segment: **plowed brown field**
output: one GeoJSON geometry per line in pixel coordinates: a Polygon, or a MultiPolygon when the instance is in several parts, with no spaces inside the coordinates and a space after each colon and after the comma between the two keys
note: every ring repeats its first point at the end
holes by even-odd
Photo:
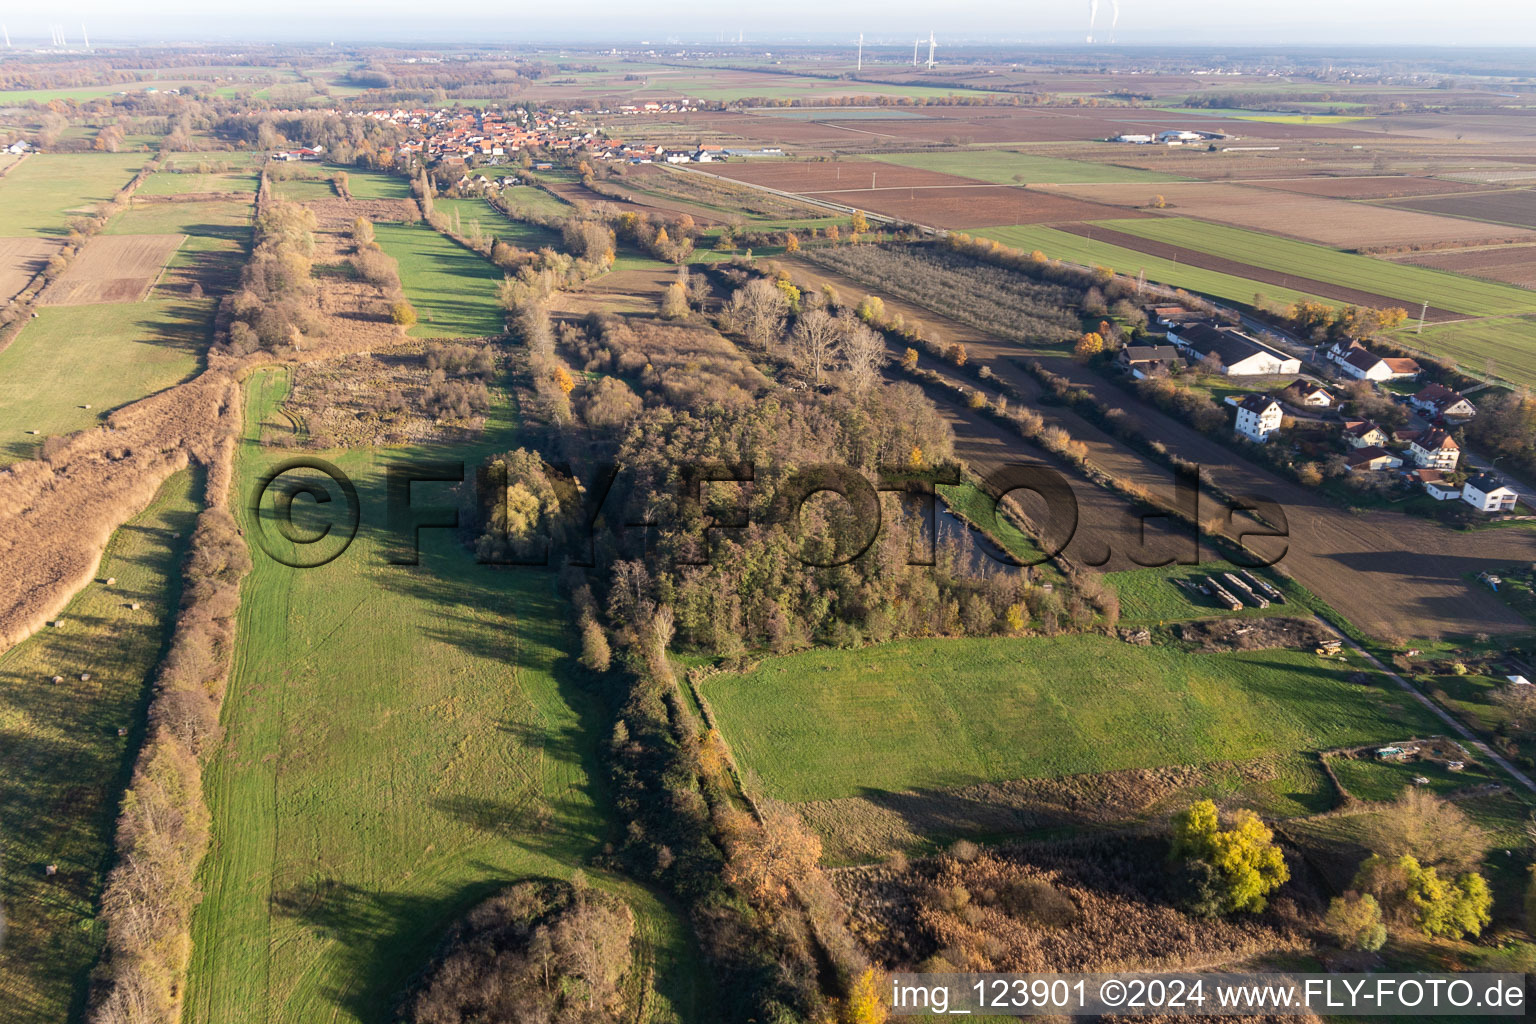
{"type": "Polygon", "coordinates": [[[41,305],[76,305],[140,301],[145,298],[158,278],[166,262],[187,237],[179,234],[153,235],[100,235],[92,238],[66,271],[45,290],[40,300],[41,305]]]}
{"type": "Polygon", "coordinates": [[[1373,176],[1355,177],[1316,177],[1253,181],[1253,184],[1268,188],[1310,195],[1346,199],[1392,198],[1447,194],[1482,189],[1481,185],[1434,178],[1402,175],[1373,176]]]}
{"type": "Polygon", "coordinates": [[[1500,281],[1523,287],[1536,289],[1536,246],[1525,245],[1474,250],[1419,254],[1406,261],[1414,264],[1487,279],[1500,281]]]}
{"type": "Polygon", "coordinates": [[[0,302],[7,301],[19,293],[46,264],[48,260],[60,246],[59,242],[50,239],[28,238],[0,238],[0,302]]]}

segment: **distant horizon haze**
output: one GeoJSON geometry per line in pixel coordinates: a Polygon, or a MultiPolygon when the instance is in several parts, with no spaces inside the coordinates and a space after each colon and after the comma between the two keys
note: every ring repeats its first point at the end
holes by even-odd
{"type": "Polygon", "coordinates": [[[1443,2],[1364,0],[1345,6],[1320,0],[1297,0],[1285,5],[1244,7],[1205,0],[1102,0],[1062,6],[1033,0],[1010,6],[967,0],[940,5],[902,1],[833,5],[787,0],[770,8],[679,0],[640,5],[601,0],[530,11],[517,9],[423,14],[422,5],[401,0],[273,0],[259,8],[225,12],[190,2],[79,0],[48,10],[13,10],[0,15],[15,47],[48,44],[52,25],[61,25],[68,45],[79,47],[83,23],[93,45],[194,42],[385,44],[522,44],[703,45],[741,38],[755,49],[800,43],[823,46],[865,35],[866,47],[905,46],[932,31],[938,39],[940,60],[946,45],[1087,45],[1148,46],[1396,46],[1536,48],[1536,4],[1526,0],[1486,0],[1469,9],[1443,2]]]}

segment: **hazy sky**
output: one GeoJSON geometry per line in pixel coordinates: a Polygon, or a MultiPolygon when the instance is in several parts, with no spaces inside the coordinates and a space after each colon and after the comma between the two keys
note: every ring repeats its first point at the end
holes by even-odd
{"type": "MultiPolygon", "coordinates": [[[[1087,34],[1089,2],[953,0],[857,0],[833,4],[820,0],[782,0],[769,4],[739,0],[572,0],[559,4],[423,3],[419,0],[267,0],[238,4],[228,0],[66,0],[47,4],[9,4],[2,14],[14,42],[47,37],[50,23],[63,23],[68,41],[78,42],[82,20],[94,39],[263,39],[341,41],[473,40],[490,42],[551,40],[706,41],[741,30],[750,41],[826,38],[865,32],[867,39],[909,40],[932,29],[941,37],[1082,44],[1087,34]]],[[[1283,3],[1236,3],[1225,0],[1122,0],[1114,37],[1120,43],[1278,44],[1282,43],[1536,46],[1536,0],[1353,0],[1289,0],[1283,3]]],[[[1110,41],[1113,0],[1099,0],[1095,38],[1110,41]]]]}

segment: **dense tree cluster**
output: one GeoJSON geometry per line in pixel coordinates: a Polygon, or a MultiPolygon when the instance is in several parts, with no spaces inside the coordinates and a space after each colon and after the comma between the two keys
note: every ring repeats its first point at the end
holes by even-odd
{"type": "Polygon", "coordinates": [[[474,908],[449,934],[402,1017],[409,1024],[615,1024],[633,1018],[624,983],[633,966],[631,949],[636,925],[632,910],[617,898],[592,890],[579,875],[574,885],[552,882],[520,882],[474,908]]]}
{"type": "Polygon", "coordinates": [[[228,346],[236,355],[262,348],[271,349],[302,345],[305,335],[314,331],[319,324],[310,307],[315,288],[311,263],[316,225],[315,216],[304,206],[274,197],[264,182],[254,227],[255,248],[242,273],[240,288],[226,300],[232,318],[228,346]]]}

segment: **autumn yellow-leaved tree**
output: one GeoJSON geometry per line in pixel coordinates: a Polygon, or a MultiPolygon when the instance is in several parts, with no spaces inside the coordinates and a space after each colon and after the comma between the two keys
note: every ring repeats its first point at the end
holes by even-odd
{"type": "Polygon", "coordinates": [[[856,210],[852,213],[851,220],[851,230],[858,235],[869,231],[869,225],[866,217],[862,210],[856,210]]]}
{"type": "Polygon", "coordinates": [[[785,250],[787,254],[800,251],[800,244],[797,237],[794,233],[787,233],[785,243],[785,250]]]}
{"type": "Polygon", "coordinates": [[[1233,827],[1222,831],[1216,806],[1209,799],[1194,803],[1174,820],[1172,857],[1185,863],[1189,902],[1195,911],[1211,916],[1238,911],[1259,912],[1266,906],[1266,896],[1289,879],[1288,867],[1270,829],[1251,810],[1240,810],[1232,817],[1233,827]]]}
{"type": "Polygon", "coordinates": [[[839,1016],[841,1024],[885,1024],[890,1013],[880,997],[878,978],[873,968],[867,968],[855,980],[839,1016]]]}
{"type": "Polygon", "coordinates": [[[1079,359],[1086,360],[1104,351],[1104,339],[1098,332],[1089,332],[1082,335],[1074,347],[1074,353],[1079,359]]]}
{"type": "Polygon", "coordinates": [[[556,384],[563,393],[569,394],[575,388],[575,382],[571,375],[564,366],[557,366],[554,371],[553,378],[556,384]]]}

